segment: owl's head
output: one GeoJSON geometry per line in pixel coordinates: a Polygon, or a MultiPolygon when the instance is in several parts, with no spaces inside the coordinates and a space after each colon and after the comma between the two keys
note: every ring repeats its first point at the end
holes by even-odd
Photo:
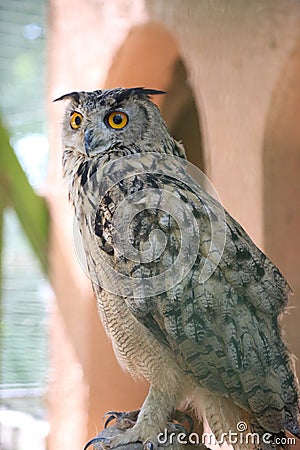
{"type": "Polygon", "coordinates": [[[157,107],[149,98],[153,95],[164,94],[163,91],[148,89],[139,87],[135,88],[119,88],[107,90],[98,90],[91,92],[71,92],[60,97],[54,101],[69,99],[70,101],[65,114],[63,129],[63,143],[65,150],[71,151],[91,157],[123,148],[131,153],[149,151],[160,151],[170,153],[182,152],[181,146],[172,138],[157,107]]]}

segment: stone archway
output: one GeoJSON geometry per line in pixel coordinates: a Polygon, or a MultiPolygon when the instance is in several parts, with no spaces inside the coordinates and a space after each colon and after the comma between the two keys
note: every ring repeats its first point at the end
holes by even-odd
{"type": "Polygon", "coordinates": [[[203,153],[203,148],[199,123],[201,123],[195,102],[192,91],[187,81],[188,75],[182,60],[179,57],[173,67],[172,79],[168,89],[168,94],[165,98],[162,107],[162,113],[172,134],[177,140],[182,141],[186,151],[187,159],[205,172],[203,153]]]}
{"type": "Polygon", "coordinates": [[[121,86],[126,87],[141,86],[162,89],[168,93],[165,97],[158,97],[153,99],[159,106],[170,130],[176,139],[183,141],[189,160],[204,171],[199,118],[192,91],[188,83],[188,74],[180,55],[176,42],[170,32],[161,25],[156,23],[148,23],[141,26],[134,27],[117,53],[111,67],[105,84],[105,88],[121,86]]]}

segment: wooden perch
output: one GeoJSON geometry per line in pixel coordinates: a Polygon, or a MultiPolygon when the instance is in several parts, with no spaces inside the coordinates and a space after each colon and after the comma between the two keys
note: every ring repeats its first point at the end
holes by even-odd
{"type": "MultiPolygon", "coordinates": [[[[93,439],[86,444],[85,450],[92,450],[92,445],[95,450],[103,450],[108,448],[105,444],[106,439],[108,441],[114,437],[121,434],[126,431],[120,430],[116,424],[104,429],[93,439]],[[97,438],[99,441],[97,442],[97,438]]],[[[164,445],[158,446],[158,450],[204,450],[208,448],[201,444],[198,445],[194,444],[180,444],[175,437],[171,443],[164,445]]],[[[118,450],[144,450],[143,444],[138,442],[137,443],[133,443],[122,446],[117,447],[118,450]]]]}

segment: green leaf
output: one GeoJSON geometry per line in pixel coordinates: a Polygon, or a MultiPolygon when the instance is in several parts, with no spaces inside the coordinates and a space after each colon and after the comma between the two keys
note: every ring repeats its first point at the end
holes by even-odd
{"type": "Polygon", "coordinates": [[[49,216],[45,200],[34,191],[27,178],[9,142],[9,134],[0,121],[0,201],[6,206],[11,206],[16,212],[26,235],[28,238],[41,264],[44,271],[47,272],[47,252],[49,216]]]}

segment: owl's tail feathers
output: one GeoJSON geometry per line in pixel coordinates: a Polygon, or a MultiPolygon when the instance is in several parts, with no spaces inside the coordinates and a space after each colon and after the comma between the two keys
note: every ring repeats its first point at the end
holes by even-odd
{"type": "MultiPolygon", "coordinates": [[[[207,401],[207,407],[205,416],[210,428],[218,441],[222,442],[222,436],[226,435],[225,441],[234,445],[228,446],[237,450],[247,450],[251,449],[266,450],[291,450],[295,444],[296,438],[300,438],[300,432],[299,419],[294,416],[289,416],[286,413],[286,421],[285,428],[288,433],[287,436],[284,430],[274,433],[269,432],[256,422],[254,424],[248,414],[228,399],[215,396],[210,397],[211,402],[207,401]],[[236,437],[231,443],[230,436],[236,437]],[[235,442],[238,435],[238,442],[235,442]],[[233,435],[229,432],[233,430],[233,435]],[[295,436],[292,439],[291,435],[295,436]]],[[[227,450],[227,447],[221,446],[222,450],[227,450]]]]}
{"type": "Polygon", "coordinates": [[[260,436],[260,440],[259,450],[267,450],[282,449],[286,450],[290,449],[295,446],[296,442],[296,438],[300,439],[299,426],[299,420],[291,418],[285,425],[285,429],[274,433],[269,432],[264,428],[256,421],[250,421],[251,425],[251,429],[253,433],[260,436]],[[285,430],[289,432],[287,436],[285,430]],[[292,434],[295,437],[291,437],[292,434]]]}
{"type": "Polygon", "coordinates": [[[287,431],[297,438],[300,439],[300,417],[297,417],[296,420],[293,416],[292,418],[287,412],[286,416],[286,420],[285,427],[287,431]]]}
{"type": "Polygon", "coordinates": [[[258,428],[253,428],[253,433],[259,434],[260,438],[259,443],[258,450],[291,450],[295,445],[295,438],[291,438],[291,437],[286,435],[285,431],[281,431],[277,433],[269,433],[264,430],[258,431],[258,428]]]}
{"type": "Polygon", "coordinates": [[[269,414],[251,419],[251,429],[260,436],[262,442],[267,445],[262,445],[262,449],[267,450],[265,449],[283,448],[285,449],[290,448],[290,444],[295,444],[296,438],[300,439],[300,425],[299,408],[293,401],[290,405],[285,404],[281,409],[274,408],[274,405],[268,404],[270,409],[269,414]],[[271,445],[267,444],[270,440],[274,443],[271,445]],[[285,431],[287,431],[291,436],[286,436],[285,431]],[[280,415],[282,416],[280,421],[280,415]],[[294,436],[292,439],[291,435],[294,436]]]}

